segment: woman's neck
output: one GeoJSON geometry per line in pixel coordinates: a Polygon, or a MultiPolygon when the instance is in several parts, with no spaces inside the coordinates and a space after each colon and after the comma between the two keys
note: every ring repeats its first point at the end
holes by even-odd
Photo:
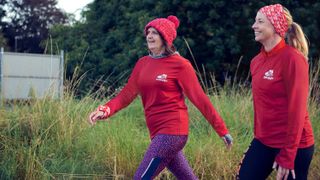
{"type": "Polygon", "coordinates": [[[282,39],[280,36],[275,36],[271,38],[270,38],[264,42],[262,42],[262,44],[264,48],[265,51],[268,52],[272,50],[282,39]]]}
{"type": "Polygon", "coordinates": [[[156,49],[150,49],[150,54],[153,56],[160,56],[164,54],[165,50],[163,47],[162,48],[156,49]]]}

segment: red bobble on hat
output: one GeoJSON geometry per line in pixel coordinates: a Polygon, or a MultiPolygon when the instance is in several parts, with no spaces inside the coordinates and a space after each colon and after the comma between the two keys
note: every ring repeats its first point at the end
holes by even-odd
{"type": "Polygon", "coordinates": [[[176,30],[179,26],[180,22],[178,18],[175,16],[171,15],[166,18],[157,18],[151,21],[146,25],[144,30],[146,35],[148,28],[152,27],[156,29],[162,36],[167,43],[169,47],[171,47],[177,35],[177,31],[176,30]]]}
{"type": "Polygon", "coordinates": [[[171,15],[167,17],[167,19],[174,23],[176,29],[179,27],[180,23],[179,19],[175,16],[171,15]]]}

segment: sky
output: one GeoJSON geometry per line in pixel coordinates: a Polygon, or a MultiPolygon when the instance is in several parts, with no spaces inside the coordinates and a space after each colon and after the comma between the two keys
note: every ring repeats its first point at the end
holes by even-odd
{"type": "Polygon", "coordinates": [[[62,9],[68,13],[72,13],[75,14],[75,18],[78,20],[80,19],[80,15],[81,9],[87,5],[87,4],[92,2],[95,0],[57,0],[58,4],[56,5],[61,9],[62,9]]]}

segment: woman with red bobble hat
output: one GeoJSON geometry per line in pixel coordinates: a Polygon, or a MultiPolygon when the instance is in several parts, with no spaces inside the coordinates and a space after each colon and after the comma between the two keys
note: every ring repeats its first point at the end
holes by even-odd
{"type": "Polygon", "coordinates": [[[158,18],[153,20],[146,25],[144,31],[146,38],[149,55],[140,58],[133,70],[128,82],[117,96],[90,114],[89,122],[94,125],[96,121],[106,119],[131,103],[137,95],[141,96],[148,129],[150,134],[151,142],[135,174],[134,179],[153,179],[166,167],[179,179],[185,180],[192,179],[197,179],[187,161],[183,153],[183,149],[187,141],[188,135],[188,116],[187,107],[185,103],[185,95],[198,108],[225,143],[228,149],[232,146],[232,139],[223,120],[214,108],[209,99],[202,89],[199,83],[195,72],[189,61],[181,56],[175,49],[173,42],[177,34],[176,30],[180,23],[177,17],[172,15],[166,18],[158,18]]]}
{"type": "Polygon", "coordinates": [[[254,109],[254,138],[248,150],[245,154],[239,170],[238,179],[243,180],[260,180],[267,178],[274,168],[277,170],[276,180],[289,179],[307,179],[308,171],[314,151],[314,139],[312,129],[307,110],[308,88],[308,45],[304,34],[300,26],[293,21],[289,11],[280,4],[276,4],[263,7],[258,11],[253,25],[252,26],[255,36],[255,40],[262,44],[261,52],[252,59],[250,68],[252,79],[252,89],[254,109]]]}

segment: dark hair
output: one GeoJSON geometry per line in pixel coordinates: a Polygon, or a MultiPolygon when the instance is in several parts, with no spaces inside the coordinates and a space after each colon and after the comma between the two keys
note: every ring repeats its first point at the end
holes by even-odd
{"type": "Polygon", "coordinates": [[[176,49],[174,45],[172,43],[172,45],[170,48],[167,43],[164,39],[161,33],[158,34],[160,35],[162,42],[163,42],[165,46],[165,50],[164,55],[168,56],[174,54],[176,51],[176,49]]]}

